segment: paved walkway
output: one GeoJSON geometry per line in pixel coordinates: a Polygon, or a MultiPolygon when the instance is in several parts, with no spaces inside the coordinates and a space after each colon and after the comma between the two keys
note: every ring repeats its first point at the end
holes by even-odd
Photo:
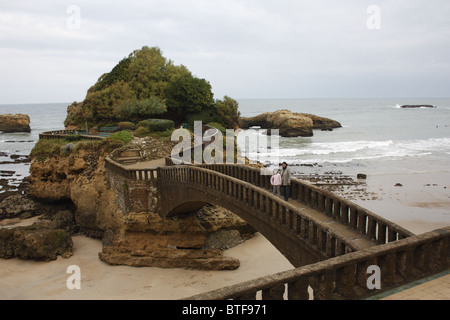
{"type": "Polygon", "coordinates": [[[450,300],[450,269],[444,272],[434,276],[428,277],[392,290],[383,293],[372,297],[368,300],[450,300]]]}

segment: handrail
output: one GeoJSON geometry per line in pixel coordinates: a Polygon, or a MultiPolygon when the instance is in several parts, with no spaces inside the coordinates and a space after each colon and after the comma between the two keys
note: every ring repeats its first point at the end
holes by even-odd
{"type": "Polygon", "coordinates": [[[84,139],[89,140],[101,140],[105,138],[101,136],[94,136],[87,134],[81,134],[79,133],[84,131],[74,130],[52,130],[54,131],[43,132],[39,134],[39,139],[47,140],[54,139],[64,139],[69,135],[78,135],[84,139]]]}
{"type": "MultiPolygon", "coordinates": [[[[331,192],[301,180],[294,178],[290,180],[292,184],[291,189],[292,199],[318,210],[337,221],[355,230],[380,244],[383,244],[409,237],[415,234],[390,221],[342,197],[331,192]]],[[[257,186],[270,190],[270,176],[262,176],[260,169],[244,165],[226,164],[214,164],[210,165],[204,164],[198,166],[223,173],[229,176],[244,180],[257,186]]],[[[166,160],[166,164],[171,162],[166,160]]]]}
{"type": "Polygon", "coordinates": [[[261,299],[289,299],[296,300],[309,299],[308,287],[313,289],[313,299],[358,299],[365,298],[448,269],[450,254],[450,227],[441,229],[382,245],[351,253],[302,267],[248,281],[186,298],[186,300],[199,300],[256,299],[258,292],[262,292],[261,299]],[[368,267],[373,265],[380,268],[381,274],[381,289],[373,291],[367,287],[368,267]]]}
{"type": "Polygon", "coordinates": [[[135,169],[124,166],[116,162],[107,156],[105,159],[105,169],[120,175],[125,178],[130,179],[146,181],[156,180],[158,177],[158,168],[139,169],[135,169]]]}

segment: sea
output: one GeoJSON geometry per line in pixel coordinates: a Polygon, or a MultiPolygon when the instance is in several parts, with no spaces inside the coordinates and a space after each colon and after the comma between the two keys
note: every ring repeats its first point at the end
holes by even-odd
{"type": "MultiPolygon", "coordinates": [[[[384,99],[237,99],[242,117],[252,117],[262,113],[285,109],[295,112],[312,114],[333,119],[341,123],[342,127],[331,131],[315,130],[312,137],[280,138],[277,149],[262,150],[257,146],[245,154],[252,160],[259,161],[269,167],[278,167],[279,163],[285,161],[290,165],[293,172],[298,175],[316,175],[332,173],[353,176],[362,173],[371,176],[420,174],[422,176],[450,176],[450,98],[413,99],[409,98],[388,98],[384,99]],[[402,109],[401,105],[422,105],[420,104],[436,106],[432,108],[402,109]]],[[[12,163],[11,157],[24,156],[28,155],[39,138],[40,132],[64,128],[67,107],[71,103],[50,103],[46,104],[28,104],[0,105],[0,114],[11,113],[27,113],[31,119],[31,133],[0,134],[0,171],[5,172],[0,178],[7,181],[10,187],[18,185],[23,178],[29,175],[30,163],[12,163]]],[[[258,136],[265,137],[264,130],[255,130],[258,136]]],[[[450,225],[450,208],[444,208],[449,212],[446,218],[450,225]]],[[[0,194],[6,183],[0,184],[0,194]]]]}
{"type": "MultiPolygon", "coordinates": [[[[366,173],[397,173],[431,171],[450,171],[450,99],[281,99],[265,100],[245,99],[239,101],[241,116],[251,117],[262,113],[285,109],[300,113],[308,113],[333,119],[341,123],[342,127],[331,131],[314,130],[314,137],[280,138],[278,151],[253,149],[248,154],[249,158],[273,165],[285,161],[297,171],[308,173],[322,173],[332,171],[337,171],[349,174],[366,173]],[[420,105],[432,105],[436,108],[404,109],[400,106],[409,104],[420,105]]],[[[259,130],[259,135],[264,135],[264,130],[259,130]]]]}
{"type": "Polygon", "coordinates": [[[46,131],[58,129],[64,129],[64,122],[67,112],[67,108],[71,103],[45,103],[41,104],[0,104],[0,114],[15,114],[20,113],[30,115],[30,125],[32,129],[30,133],[4,133],[0,132],[0,194],[6,190],[15,192],[25,177],[29,176],[30,163],[22,160],[29,155],[34,146],[39,139],[39,133],[46,131]]]}

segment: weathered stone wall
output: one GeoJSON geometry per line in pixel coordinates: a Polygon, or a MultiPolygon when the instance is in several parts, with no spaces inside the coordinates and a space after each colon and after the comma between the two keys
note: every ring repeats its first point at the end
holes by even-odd
{"type": "Polygon", "coordinates": [[[76,207],[75,219],[83,232],[90,236],[101,238],[104,232],[111,229],[115,230],[119,229],[122,224],[123,214],[116,202],[116,196],[113,190],[108,185],[105,179],[104,156],[100,156],[100,151],[95,152],[91,152],[84,150],[79,150],[78,152],[65,157],[61,156],[48,158],[41,162],[33,158],[30,170],[29,185],[29,195],[37,199],[47,201],[62,201],[71,200],[76,207]]]}
{"type": "Polygon", "coordinates": [[[123,213],[127,215],[131,212],[139,213],[142,212],[158,212],[159,197],[159,193],[157,184],[157,180],[136,180],[125,176],[113,170],[107,170],[105,175],[110,186],[115,193],[116,197],[116,202],[123,213]]]}

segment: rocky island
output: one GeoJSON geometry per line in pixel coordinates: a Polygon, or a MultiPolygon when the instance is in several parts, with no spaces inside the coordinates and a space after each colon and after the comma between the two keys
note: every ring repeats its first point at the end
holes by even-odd
{"type": "Polygon", "coordinates": [[[317,116],[316,115],[301,113],[297,113],[287,110],[280,110],[274,112],[266,113],[250,118],[241,117],[239,120],[239,124],[242,129],[246,129],[257,126],[263,129],[278,129],[281,137],[308,137],[313,136],[313,129],[330,130],[341,127],[340,123],[334,120],[317,116]]]}
{"type": "Polygon", "coordinates": [[[20,114],[7,114],[3,115],[0,115],[0,132],[8,133],[25,132],[31,132],[30,122],[30,118],[28,115],[20,114]]]}

